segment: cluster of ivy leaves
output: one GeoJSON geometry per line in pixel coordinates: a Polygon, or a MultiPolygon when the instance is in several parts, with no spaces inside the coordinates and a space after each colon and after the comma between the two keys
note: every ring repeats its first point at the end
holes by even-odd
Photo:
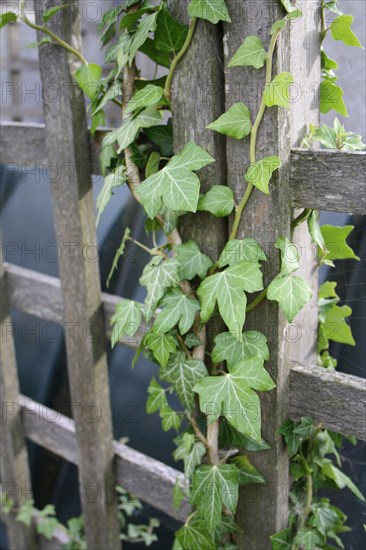
{"type": "MultiPolygon", "coordinates": [[[[189,499],[195,510],[176,534],[174,550],[213,549],[234,550],[237,527],[234,520],[240,485],[266,482],[250,462],[247,453],[269,448],[261,436],[259,392],[272,390],[275,386],[265,367],[269,354],[266,336],[258,331],[245,331],[246,311],[251,294],[259,291],[278,304],[290,323],[311,298],[311,291],[304,279],[294,274],[299,268],[298,249],[287,237],[280,237],[275,244],[281,258],[281,270],[265,290],[263,286],[262,265],[267,259],[260,243],[252,239],[239,239],[233,234],[217,261],[203,254],[195,240],[177,244],[171,236],[184,213],[205,211],[216,217],[226,217],[237,211],[232,191],[224,185],[214,185],[205,195],[200,192],[199,170],[216,161],[195,142],[188,142],[179,153],[173,155],[169,78],[175,61],[191,36],[192,20],[203,19],[215,24],[220,21],[231,22],[225,0],[191,0],[188,8],[191,24],[186,26],[175,20],[164,1],[159,4],[145,0],[129,0],[106,12],[100,24],[101,42],[106,49],[105,61],[113,66],[103,78],[102,66],[84,61],[76,72],[75,79],[88,98],[93,132],[105,121],[105,108],[110,101],[124,108],[120,127],[105,136],[101,154],[101,167],[105,180],[97,201],[98,221],[112,197],[114,188],[129,182],[126,150],[143,180],[134,193],[147,215],[146,230],[167,234],[166,243],[146,251],[152,256],[139,281],[148,291],[144,305],[128,300],[120,301],[112,320],[114,345],[126,334],[135,336],[143,317],[150,327],[139,348],[161,367],[157,378],[152,379],[148,389],[147,413],[159,412],[163,430],[177,430],[175,458],[184,462],[185,485],[174,487],[173,504],[178,507],[184,498],[189,499]],[[126,106],[122,93],[124,69],[135,65],[138,52],[169,71],[169,76],[145,81],[137,70],[132,97],[126,106]],[[203,329],[215,315],[219,315],[228,329],[216,335],[213,347],[202,357],[203,329]],[[225,450],[214,463],[210,456],[208,430],[218,423],[217,448],[225,450]],[[181,410],[172,407],[169,397],[173,392],[179,397],[181,410]]],[[[337,459],[338,436],[313,426],[308,418],[299,423],[287,422],[280,429],[289,449],[294,484],[291,496],[293,506],[288,528],[272,537],[273,549],[328,547],[328,537],[340,544],[337,534],[344,530],[345,516],[327,501],[309,499],[309,484],[332,483],[340,488],[347,486],[357,494],[355,486],[330,459],[331,454],[337,459]]],[[[351,312],[347,306],[339,307],[334,285],[327,283],[320,290],[319,361],[328,368],[335,368],[335,361],[328,354],[329,339],[354,344],[346,319],[351,312]]],[[[247,36],[227,67],[253,67],[259,70],[270,64],[277,37],[289,22],[301,16],[301,11],[288,0],[281,0],[287,15],[272,25],[270,48],[267,52],[258,36],[247,36]]],[[[319,247],[319,262],[330,264],[336,259],[355,256],[345,241],[351,228],[319,227],[318,212],[310,210],[305,218],[313,241],[319,247]]],[[[243,102],[234,104],[206,128],[238,140],[249,138],[255,146],[256,133],[252,129],[261,123],[243,102]]],[[[269,195],[271,178],[282,162],[276,155],[252,159],[243,176],[250,188],[269,195]]],[[[311,127],[306,143],[318,140],[326,147],[336,145],[338,149],[363,149],[361,137],[347,132],[337,120],[333,129],[311,127]]],[[[321,88],[321,111],[335,110],[345,115],[343,99],[333,71],[335,64],[322,50],[323,81],[321,88]],[[329,96],[340,98],[329,107],[329,96]]],[[[267,82],[263,94],[263,108],[290,108],[288,89],[294,81],[292,75],[284,71],[267,82]]],[[[350,29],[351,17],[340,14],[330,27],[333,37],[351,45],[360,45],[350,29]]],[[[134,239],[128,229],[115,256],[109,280],[117,267],[127,242],[134,239]]],[[[337,2],[325,2],[322,9],[339,10],[337,2]]],[[[14,20],[6,13],[1,19],[0,27],[14,20]]],[[[44,13],[45,24],[60,8],[44,13]]]]}

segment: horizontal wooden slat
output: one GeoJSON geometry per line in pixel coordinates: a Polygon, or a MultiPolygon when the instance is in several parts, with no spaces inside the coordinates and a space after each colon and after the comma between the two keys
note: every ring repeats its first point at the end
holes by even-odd
{"type": "MultiPolygon", "coordinates": [[[[184,478],[182,473],[121,443],[114,441],[114,450],[118,483],[143,501],[147,503],[180,521],[185,521],[189,511],[189,505],[186,501],[178,511],[172,508],[172,491],[177,480],[183,486],[184,478]]],[[[73,420],[34,401],[24,396],[20,396],[20,403],[25,432],[27,438],[56,454],[77,465],[79,461],[75,428],[73,420]]]]}
{"type": "MultiPolygon", "coordinates": [[[[11,122],[1,123],[0,130],[1,135],[0,146],[0,162],[3,163],[15,164],[21,168],[25,166],[47,169],[48,166],[54,175],[57,164],[57,159],[48,159],[46,149],[45,126],[42,124],[31,124],[11,122]]],[[[100,175],[99,155],[103,138],[109,130],[105,129],[101,129],[96,132],[94,137],[90,139],[92,166],[92,173],[96,175],[100,175]]],[[[67,169],[70,167],[58,167],[57,175],[62,168],[67,169]]]]}
{"type": "MultiPolygon", "coordinates": [[[[63,310],[60,283],[59,279],[31,270],[10,264],[6,264],[6,269],[8,276],[8,287],[10,295],[10,303],[11,307],[43,319],[62,325],[68,321],[63,319],[63,310]]],[[[105,327],[106,336],[110,339],[111,333],[110,320],[115,311],[116,305],[121,302],[123,298],[105,293],[102,293],[102,300],[104,309],[105,327]]],[[[136,348],[149,328],[146,324],[142,323],[138,331],[133,337],[126,335],[122,336],[120,343],[132,348],[136,348]]],[[[75,327],[73,330],[81,332],[88,327],[75,327]]],[[[66,325],[66,330],[70,332],[71,328],[66,325]]],[[[13,328],[18,331],[18,326],[13,328]]]]}
{"type": "Polygon", "coordinates": [[[319,151],[303,150],[298,149],[291,152],[291,198],[293,207],[310,208],[321,210],[343,212],[355,214],[366,214],[366,152],[350,152],[323,150],[319,151]]]}
{"type": "Polygon", "coordinates": [[[302,416],[309,416],[326,428],[347,435],[352,435],[362,440],[366,440],[366,379],[338,372],[333,372],[321,367],[297,366],[291,366],[290,377],[290,390],[289,415],[294,421],[302,416]]]}

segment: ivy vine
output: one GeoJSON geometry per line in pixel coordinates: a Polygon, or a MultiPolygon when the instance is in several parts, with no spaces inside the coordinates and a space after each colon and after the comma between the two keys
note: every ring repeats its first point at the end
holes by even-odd
{"type": "MultiPolygon", "coordinates": [[[[177,508],[185,497],[193,506],[193,512],[176,534],[174,550],[235,549],[238,529],[235,520],[240,485],[266,482],[250,462],[245,452],[269,449],[262,437],[259,392],[271,391],[276,385],[265,368],[269,355],[266,336],[258,331],[245,330],[246,315],[265,299],[277,302],[290,323],[313,296],[306,281],[295,273],[299,268],[298,248],[285,236],[275,242],[281,258],[281,270],[265,289],[263,285],[262,265],[267,259],[260,242],[250,238],[237,239],[239,223],[252,192],[269,194],[272,175],[282,165],[278,156],[259,157],[257,150],[257,134],[266,110],[275,107],[289,109],[288,89],[295,80],[289,72],[273,75],[273,57],[279,35],[291,21],[302,16],[300,9],[287,0],[281,0],[286,16],[273,23],[267,51],[258,36],[247,36],[228,64],[228,68],[249,66],[265,72],[266,78],[259,110],[254,116],[244,103],[236,103],[206,128],[238,140],[250,139],[250,164],[243,175],[247,185],[240,203],[235,205],[233,192],[227,186],[213,185],[206,194],[200,193],[199,170],[216,161],[203,148],[191,141],[175,155],[172,148],[171,86],[175,71],[194,38],[198,19],[204,19],[213,24],[223,21],[231,23],[225,0],[191,0],[188,9],[190,21],[186,26],[174,19],[164,0],[157,5],[146,0],[129,0],[106,12],[99,27],[106,64],[113,65],[108,75],[102,79],[102,67],[87,61],[83,55],[52,32],[46,24],[64,5],[49,9],[43,15],[44,25],[33,24],[25,14],[24,1],[20,1],[20,20],[46,36],[37,46],[47,43],[59,44],[80,61],[74,78],[89,100],[88,108],[92,118],[92,133],[105,122],[104,109],[110,100],[121,107],[122,124],[104,137],[100,161],[104,184],[97,200],[97,223],[107,207],[115,188],[126,184],[147,215],[146,228],[153,233],[154,247],[150,248],[136,241],[127,230],[117,251],[108,281],[112,278],[128,242],[133,241],[150,257],[139,282],[148,292],[143,306],[134,301],[122,300],[113,317],[112,347],[133,327],[136,333],[143,317],[150,327],[138,350],[160,366],[158,379],[152,378],[148,390],[147,413],[159,413],[164,431],[177,430],[175,458],[184,462],[185,486],[175,485],[172,502],[177,508]],[[203,254],[195,241],[182,242],[179,230],[179,218],[189,212],[207,212],[216,217],[234,216],[230,237],[217,262],[203,254]],[[157,66],[167,68],[167,76],[149,81],[143,78],[136,64],[137,52],[145,53],[157,66]],[[215,336],[212,350],[206,345],[206,325],[215,314],[220,316],[228,330],[215,336]],[[175,410],[168,399],[173,392],[179,397],[181,409],[175,410]],[[155,237],[157,230],[165,235],[164,244],[157,244],[155,237]]],[[[273,550],[330,548],[329,538],[342,548],[339,533],[345,531],[346,516],[326,499],[317,497],[317,490],[326,484],[349,489],[364,501],[358,489],[342,471],[339,452],[342,437],[313,424],[308,417],[298,422],[286,421],[279,429],[288,446],[293,484],[290,496],[291,513],[288,527],[271,537],[273,550]]],[[[355,345],[347,319],[351,312],[347,305],[340,308],[334,283],[326,283],[320,288],[318,356],[320,365],[333,370],[337,364],[328,351],[330,340],[355,345]],[[329,334],[328,327],[335,321],[337,332],[329,334]]],[[[313,241],[319,248],[319,263],[333,264],[333,260],[356,257],[345,241],[352,227],[319,226],[318,212],[306,209],[293,221],[292,229],[306,221],[313,241]]],[[[337,118],[333,127],[311,125],[303,143],[308,148],[317,140],[323,147],[341,150],[365,150],[361,137],[345,130],[337,118]]],[[[323,1],[321,7],[322,41],[328,33],[350,46],[361,46],[351,27],[352,17],[341,12],[337,1],[323,1]],[[326,10],[336,15],[329,28],[326,24],[326,10]]],[[[337,64],[321,49],[323,79],[320,86],[320,107],[322,114],[332,110],[347,115],[342,89],[337,83],[337,64]]],[[[1,15],[0,28],[18,17],[9,12],[1,15]]]]}

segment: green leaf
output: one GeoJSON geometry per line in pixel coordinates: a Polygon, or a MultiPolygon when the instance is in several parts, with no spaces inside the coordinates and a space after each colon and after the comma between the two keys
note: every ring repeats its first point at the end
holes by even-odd
{"type": "Polygon", "coordinates": [[[321,82],[320,87],[320,110],[322,114],[326,114],[333,109],[337,112],[346,117],[348,117],[348,111],[343,99],[344,92],[342,88],[333,82],[325,80],[321,82]]]}
{"type": "Polygon", "coordinates": [[[251,128],[250,111],[244,103],[236,103],[230,107],[229,110],[222,115],[216,120],[207,126],[206,128],[216,131],[238,140],[242,139],[250,134],[251,128]]]}
{"type": "Polygon", "coordinates": [[[312,242],[317,244],[321,251],[326,251],[326,247],[319,223],[319,212],[313,209],[310,215],[307,220],[308,229],[312,239],[312,242]]]}
{"type": "Polygon", "coordinates": [[[150,154],[146,167],[146,177],[149,177],[157,172],[158,172],[160,163],[160,154],[155,151],[150,154]]]}
{"type": "Polygon", "coordinates": [[[198,211],[207,211],[218,217],[226,217],[230,215],[234,208],[235,204],[233,191],[229,187],[221,185],[213,185],[205,195],[200,196],[197,208],[198,211]]]}
{"type": "Polygon", "coordinates": [[[270,449],[270,447],[263,438],[261,441],[257,441],[242,434],[231,425],[224,419],[220,420],[219,433],[219,437],[220,445],[226,447],[230,447],[235,446],[240,449],[244,449],[251,452],[255,452],[262,451],[270,449]]]}
{"type": "Polygon", "coordinates": [[[201,252],[196,242],[194,241],[189,241],[175,247],[176,253],[176,257],[179,263],[178,273],[181,280],[188,279],[186,280],[191,280],[198,276],[202,279],[204,279],[208,270],[213,264],[212,260],[207,256],[201,252]]]}
{"type": "Polygon", "coordinates": [[[292,13],[296,11],[299,11],[297,7],[293,4],[292,0],[281,0],[281,2],[287,13],[292,13]]]}
{"type": "Polygon", "coordinates": [[[352,248],[347,245],[346,240],[347,238],[354,228],[354,226],[349,225],[342,227],[327,225],[323,225],[321,228],[321,232],[325,242],[325,246],[329,253],[327,256],[330,260],[345,259],[352,259],[359,260],[359,256],[356,256],[352,248]]]}
{"type": "Polygon", "coordinates": [[[212,376],[204,378],[195,385],[194,391],[198,393],[200,397],[200,407],[202,412],[208,416],[208,423],[212,423],[221,415],[225,417],[231,425],[235,427],[239,432],[257,441],[261,441],[260,429],[261,427],[260,404],[258,396],[252,389],[248,387],[245,374],[241,367],[233,367],[230,373],[222,376],[212,376]]]}
{"type": "Polygon", "coordinates": [[[243,291],[254,292],[263,289],[262,275],[259,263],[249,262],[243,261],[236,265],[228,268],[221,272],[208,277],[202,282],[197,291],[202,306],[201,313],[201,320],[206,323],[213,313],[217,301],[220,314],[232,334],[240,341],[242,340],[242,331],[245,319],[246,313],[247,298],[243,291]]]}
{"type": "Polygon", "coordinates": [[[164,4],[159,12],[157,20],[157,28],[155,34],[154,44],[158,50],[166,52],[178,52],[182,47],[185,41],[188,31],[188,26],[180,23],[173,18],[164,4]]]}
{"type": "Polygon", "coordinates": [[[325,476],[334,481],[338,488],[342,489],[346,487],[360,500],[365,503],[365,498],[357,487],[347,475],[346,475],[339,469],[330,462],[323,465],[322,472],[325,476]]]}
{"type": "Polygon", "coordinates": [[[159,148],[162,156],[169,157],[173,155],[173,137],[171,120],[170,118],[167,125],[160,125],[146,129],[144,130],[144,134],[159,148]]]}
{"type": "Polygon", "coordinates": [[[144,54],[157,64],[167,68],[171,67],[170,66],[170,58],[169,53],[158,50],[155,45],[153,40],[151,38],[147,38],[145,42],[140,46],[139,51],[144,54]]]}
{"type": "Polygon", "coordinates": [[[326,281],[319,288],[318,294],[319,298],[320,299],[331,298],[335,298],[339,299],[339,298],[335,291],[337,284],[336,282],[326,281]]]}
{"type": "Polygon", "coordinates": [[[320,128],[316,128],[313,134],[313,138],[321,143],[325,148],[330,149],[338,149],[337,138],[336,132],[331,128],[324,124],[320,128]]]}
{"type": "Polygon", "coordinates": [[[160,416],[162,419],[162,427],[164,431],[169,431],[172,427],[177,431],[179,430],[181,423],[181,417],[168,405],[166,405],[160,409],[160,416]]]}
{"type": "Polygon", "coordinates": [[[32,500],[27,500],[21,504],[20,509],[16,516],[16,521],[24,524],[28,526],[30,526],[32,522],[34,515],[35,510],[34,507],[34,501],[32,500]]]}
{"type": "Polygon", "coordinates": [[[59,523],[57,519],[53,517],[51,517],[38,522],[36,526],[38,534],[40,534],[44,536],[47,540],[51,540],[53,537],[55,529],[59,527],[59,523]]]}
{"type": "MultiPolygon", "coordinates": [[[[213,539],[207,529],[205,521],[193,519],[190,520],[177,531],[176,538],[180,544],[179,550],[214,550],[215,546],[213,539]]],[[[175,544],[174,546],[174,550],[178,550],[175,544]]]]}
{"type": "Polygon", "coordinates": [[[180,485],[178,479],[175,484],[174,483],[172,498],[172,504],[174,509],[179,510],[181,505],[181,504],[185,497],[184,493],[180,485]]]}
{"type": "Polygon", "coordinates": [[[138,133],[141,128],[147,128],[158,125],[162,118],[162,113],[153,107],[148,107],[142,111],[134,118],[128,117],[124,119],[120,127],[106,135],[103,141],[103,147],[113,145],[117,141],[119,146],[118,153],[119,154],[126,148],[130,146],[135,140],[138,133]]]}
{"type": "Polygon", "coordinates": [[[12,22],[16,22],[17,20],[17,15],[13,12],[9,11],[2,14],[0,14],[0,29],[4,27],[8,24],[12,22]]]}
{"type": "Polygon", "coordinates": [[[267,299],[277,301],[287,320],[291,323],[299,312],[310,300],[312,296],[312,292],[307,283],[303,278],[295,276],[287,276],[283,277],[276,277],[270,284],[268,288],[267,299]]]}
{"type": "Polygon", "coordinates": [[[121,186],[126,183],[127,179],[124,166],[119,166],[115,171],[107,175],[104,179],[104,183],[102,188],[97,198],[96,203],[97,214],[96,225],[98,225],[102,214],[106,208],[110,201],[113,195],[113,189],[121,186]]]}
{"type": "Polygon", "coordinates": [[[116,306],[116,310],[111,319],[111,324],[113,328],[111,341],[112,349],[118,341],[125,335],[132,337],[135,335],[138,330],[141,323],[141,305],[137,302],[125,299],[116,306]]]}
{"type": "Polygon", "coordinates": [[[48,22],[53,16],[61,10],[67,8],[71,6],[71,4],[62,4],[64,5],[50,7],[50,8],[45,10],[42,15],[43,17],[44,22],[48,22]]]}
{"type": "Polygon", "coordinates": [[[341,40],[345,44],[349,46],[354,46],[362,48],[362,45],[356,36],[351,29],[352,24],[354,19],[352,15],[341,15],[332,22],[330,27],[332,36],[334,40],[341,40]]]}
{"type": "Polygon", "coordinates": [[[193,18],[197,17],[198,18],[205,19],[209,21],[214,24],[218,23],[218,21],[222,21],[231,22],[228,10],[226,5],[225,0],[191,0],[188,9],[189,15],[193,18]]]}
{"type": "Polygon", "coordinates": [[[277,75],[269,85],[266,85],[264,92],[264,99],[266,107],[271,107],[276,105],[282,107],[289,109],[290,107],[290,101],[289,88],[294,82],[293,76],[289,72],[284,72],[277,75]]]}
{"type": "Polygon", "coordinates": [[[117,268],[119,259],[123,254],[126,246],[126,242],[127,242],[131,234],[131,230],[127,227],[120,245],[115,255],[111,269],[106,284],[107,288],[109,287],[110,281],[114,272],[117,268]]]}
{"type": "Polygon", "coordinates": [[[282,530],[271,536],[270,537],[271,542],[272,546],[272,550],[291,550],[292,547],[291,528],[286,528],[282,530]]]}
{"type": "Polygon", "coordinates": [[[278,431],[278,433],[284,436],[289,456],[291,458],[296,455],[299,449],[300,444],[302,440],[301,436],[299,434],[295,433],[296,423],[291,420],[286,419],[282,424],[278,431]]]}
{"type": "Polygon", "coordinates": [[[294,544],[301,545],[306,550],[313,550],[319,546],[323,541],[322,537],[316,530],[308,528],[303,528],[298,531],[294,540],[294,544]]]}
{"type": "Polygon", "coordinates": [[[329,57],[325,52],[324,50],[321,50],[321,68],[327,71],[334,70],[332,69],[336,70],[339,68],[337,62],[329,57]]]}
{"type": "Polygon", "coordinates": [[[188,411],[192,412],[194,408],[194,393],[193,388],[198,381],[208,375],[207,370],[203,362],[197,359],[189,359],[182,353],[178,353],[172,357],[171,357],[166,367],[162,368],[159,374],[161,379],[172,384],[182,404],[188,411]]]}
{"type": "Polygon", "coordinates": [[[244,42],[235,53],[228,66],[230,67],[239,66],[252,66],[258,69],[264,66],[267,58],[267,54],[261,41],[258,36],[251,35],[246,38],[244,42]]]}
{"type": "Polygon", "coordinates": [[[255,390],[262,391],[268,391],[276,387],[276,385],[273,381],[263,365],[264,362],[263,358],[255,357],[243,360],[234,366],[229,366],[229,372],[234,373],[241,373],[243,379],[247,385],[249,387],[255,390]]]}
{"type": "Polygon", "coordinates": [[[144,269],[143,273],[140,279],[140,283],[147,288],[148,292],[145,302],[145,309],[144,313],[146,321],[149,322],[156,309],[157,305],[167,289],[171,287],[178,286],[179,282],[178,271],[179,263],[174,257],[167,260],[155,257],[144,269]]]}
{"type": "Polygon", "coordinates": [[[153,377],[148,387],[147,391],[149,395],[146,405],[146,410],[148,414],[153,413],[160,409],[165,407],[167,405],[166,392],[153,377]]]}
{"type": "Polygon", "coordinates": [[[175,460],[184,460],[184,471],[186,479],[190,479],[194,472],[197,466],[200,464],[203,457],[206,453],[206,449],[202,442],[196,441],[194,435],[185,433],[183,437],[182,443],[176,449],[173,454],[175,460]]]}
{"type": "Polygon", "coordinates": [[[274,22],[272,25],[271,30],[271,35],[272,35],[280,31],[284,28],[285,28],[288,22],[287,18],[286,17],[284,18],[274,22]]]}
{"type": "Polygon", "coordinates": [[[186,334],[192,326],[194,322],[196,314],[200,309],[199,303],[196,299],[188,298],[180,289],[171,289],[164,297],[160,305],[164,309],[157,317],[154,324],[154,331],[157,335],[166,333],[178,324],[179,331],[181,335],[186,334]]]}
{"type": "Polygon", "coordinates": [[[160,101],[164,94],[163,88],[150,84],[141,90],[136,93],[132,98],[129,103],[124,113],[129,113],[141,108],[150,106],[154,105],[160,101]]]}
{"type": "Polygon", "coordinates": [[[141,201],[146,211],[150,218],[154,218],[161,208],[162,203],[168,208],[174,211],[183,211],[196,212],[199,195],[200,182],[193,170],[198,170],[210,163],[214,162],[214,159],[200,147],[193,142],[186,144],[184,148],[180,154],[174,156],[163,169],[146,179],[139,187],[139,193],[141,201]]]}
{"type": "Polygon", "coordinates": [[[233,463],[237,468],[239,472],[239,481],[240,485],[257,484],[261,484],[265,483],[265,479],[251,463],[246,455],[242,455],[233,458],[233,463]]]}
{"type": "Polygon", "coordinates": [[[170,355],[176,351],[176,342],[173,336],[168,334],[156,334],[154,330],[148,333],[145,341],[147,346],[152,350],[154,356],[160,365],[164,367],[167,365],[170,355]]]}
{"type": "Polygon", "coordinates": [[[269,190],[268,185],[271,179],[273,172],[278,169],[282,165],[281,161],[278,157],[274,156],[266,157],[259,161],[251,164],[247,171],[245,175],[245,180],[250,183],[256,187],[265,194],[269,195],[269,190]]]}
{"type": "Polygon", "coordinates": [[[239,473],[236,466],[226,464],[215,466],[204,465],[197,468],[193,479],[191,498],[191,502],[196,505],[203,516],[209,531],[211,532],[220,524],[222,505],[226,506],[232,513],[235,513],[238,499],[239,477],[239,473]]]}
{"type": "Polygon", "coordinates": [[[141,17],[145,13],[147,13],[151,11],[151,6],[149,7],[141,8],[134,12],[126,13],[122,18],[120,24],[120,29],[131,29],[131,28],[141,17]]]}
{"type": "Polygon", "coordinates": [[[137,28],[131,43],[129,50],[128,61],[131,66],[137,52],[144,43],[148,37],[149,33],[154,31],[156,28],[157,13],[153,13],[142,18],[137,28]]]}
{"type": "Polygon", "coordinates": [[[234,239],[228,242],[221,253],[218,263],[219,267],[223,267],[227,265],[232,266],[243,261],[253,262],[266,261],[266,256],[263,250],[257,241],[252,238],[245,238],[240,240],[234,239]]]}
{"type": "Polygon", "coordinates": [[[281,251],[281,271],[278,277],[283,277],[289,275],[300,268],[299,264],[300,254],[298,249],[288,238],[284,237],[280,237],[275,243],[275,247],[281,251]]]}
{"type": "Polygon", "coordinates": [[[51,39],[48,37],[47,37],[37,42],[31,42],[26,44],[25,48],[30,49],[36,48],[42,45],[52,43],[52,39],[51,39]]]}
{"type": "Polygon", "coordinates": [[[253,357],[257,357],[265,360],[269,360],[269,351],[265,335],[257,331],[252,330],[243,333],[243,337],[242,342],[238,342],[234,336],[230,332],[221,333],[214,338],[215,345],[212,352],[212,360],[215,364],[226,360],[228,367],[234,366],[245,359],[249,359],[253,357]]]}
{"type": "Polygon", "coordinates": [[[75,80],[86,95],[89,99],[93,100],[97,95],[99,90],[102,74],[102,66],[92,63],[88,63],[80,66],[76,72],[75,76],[75,80]]]}
{"type": "Polygon", "coordinates": [[[339,518],[337,514],[328,504],[317,503],[312,506],[314,514],[314,524],[319,531],[323,536],[327,536],[327,532],[336,526],[339,521],[339,518]]]}

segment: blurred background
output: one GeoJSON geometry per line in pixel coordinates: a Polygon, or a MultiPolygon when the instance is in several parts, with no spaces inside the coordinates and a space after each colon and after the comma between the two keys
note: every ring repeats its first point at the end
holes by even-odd
{"type": "MultiPolygon", "coordinates": [[[[26,170],[0,164],[1,192],[1,231],[8,262],[53,276],[58,276],[57,260],[51,252],[50,244],[55,242],[49,182],[43,170],[26,170]]],[[[109,355],[110,383],[114,433],[115,439],[127,438],[132,447],[166,463],[181,468],[172,458],[174,432],[162,432],[159,416],[145,414],[147,385],[158,368],[141,357],[134,371],[130,367],[134,351],[118,345],[109,355]]],[[[21,391],[26,396],[70,416],[70,401],[67,377],[64,339],[62,327],[53,342],[40,336],[47,322],[13,310],[13,320],[21,329],[15,336],[21,391]]],[[[42,97],[37,50],[24,47],[37,39],[29,27],[10,24],[0,32],[1,60],[0,76],[2,92],[0,122],[43,123],[42,97]]],[[[366,294],[365,259],[366,255],[366,217],[322,212],[321,222],[336,225],[354,224],[356,228],[349,240],[361,261],[336,261],[336,270],[321,269],[320,280],[336,280],[343,303],[350,305],[354,311],[350,320],[357,347],[334,345],[330,352],[338,359],[338,370],[365,378],[366,334],[365,298],[366,294]]],[[[142,250],[137,249],[120,261],[120,267],[108,290],[105,284],[114,255],[126,227],[130,227],[137,240],[147,243],[143,213],[130,197],[127,188],[115,188],[115,195],[101,219],[98,234],[103,291],[142,301],[145,290],[137,282],[148,257],[142,250]]],[[[61,522],[80,513],[76,467],[31,443],[29,449],[35,504],[39,509],[48,503],[54,503],[61,522]]],[[[349,118],[338,116],[347,129],[365,136],[365,52],[358,48],[350,48],[326,38],[326,50],[339,64],[339,83],[344,88],[349,118]]],[[[97,28],[103,12],[117,3],[107,0],[81,0],[83,47],[89,60],[103,65],[104,56],[97,38],[97,28]]],[[[344,536],[345,547],[350,550],[358,550],[364,546],[363,525],[366,521],[366,508],[347,489],[331,496],[349,517],[352,533],[344,536]]],[[[355,447],[345,443],[342,455],[345,470],[366,494],[366,444],[360,443],[355,447]]],[[[365,44],[366,1],[362,0],[343,0],[340,5],[344,12],[355,16],[354,30],[361,42],[365,44]]],[[[176,524],[146,506],[143,514],[161,518],[160,541],[153,548],[164,550],[171,547],[176,524]]],[[[106,126],[119,126],[120,114],[118,108],[112,105],[107,111],[106,126]]],[[[141,55],[140,63],[144,76],[151,79],[155,68],[141,55]]],[[[93,183],[96,197],[103,184],[102,177],[95,177],[93,183]]],[[[322,121],[332,125],[336,113],[330,112],[322,121]]],[[[5,533],[2,529],[0,544],[2,550],[7,549],[5,533]]],[[[32,2],[27,0],[28,16],[32,17],[32,2]]]]}

